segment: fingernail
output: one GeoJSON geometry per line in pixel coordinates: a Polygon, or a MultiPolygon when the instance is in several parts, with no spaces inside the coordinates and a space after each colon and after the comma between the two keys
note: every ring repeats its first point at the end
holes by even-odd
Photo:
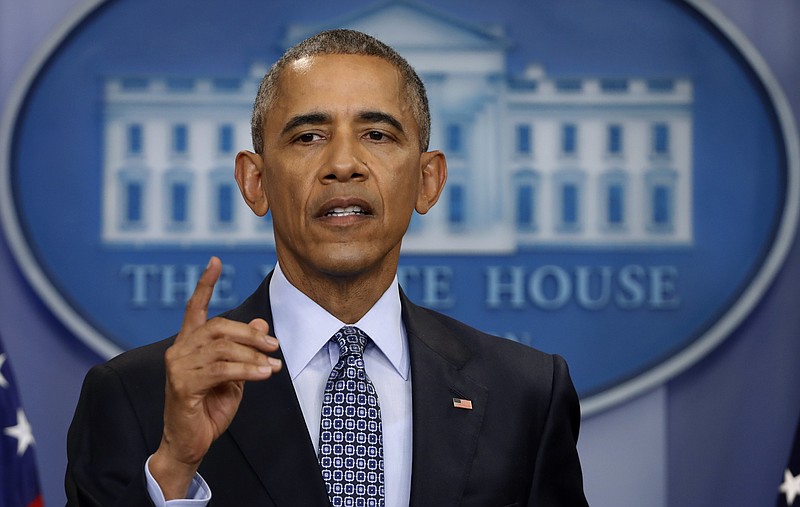
{"type": "Polygon", "coordinates": [[[280,367],[282,364],[281,360],[277,358],[271,357],[269,357],[269,361],[272,366],[275,367],[280,367]]]}
{"type": "Polygon", "coordinates": [[[208,270],[210,267],[212,263],[213,259],[213,258],[214,257],[210,258],[205,269],[206,270],[208,270]]]}
{"type": "Polygon", "coordinates": [[[271,346],[278,347],[279,345],[279,341],[275,338],[269,335],[266,335],[265,340],[267,344],[271,346]]]}

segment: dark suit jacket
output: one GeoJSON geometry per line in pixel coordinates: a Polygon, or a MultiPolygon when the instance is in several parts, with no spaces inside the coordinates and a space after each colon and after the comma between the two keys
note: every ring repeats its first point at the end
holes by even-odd
{"type": "MultiPolygon", "coordinates": [[[[403,319],[407,328],[412,375],[413,439],[411,505],[423,507],[464,506],[484,507],[521,505],[578,507],[586,505],[576,444],[580,417],[578,400],[564,360],[505,339],[489,336],[440,314],[414,305],[402,294],[403,319]],[[453,396],[472,400],[473,410],[453,408],[453,396]]],[[[89,370],[68,435],[68,462],[65,484],[69,506],[150,506],[143,469],[146,458],[158,448],[162,432],[165,377],[164,352],[172,342],[172,338],[128,352],[89,370]]],[[[329,505],[315,453],[289,376],[285,368],[267,381],[247,383],[239,410],[228,430],[213,444],[198,470],[212,489],[212,506],[266,506],[308,507],[329,505]]],[[[245,322],[260,316],[272,325],[267,278],[252,296],[224,317],[245,322]]]]}

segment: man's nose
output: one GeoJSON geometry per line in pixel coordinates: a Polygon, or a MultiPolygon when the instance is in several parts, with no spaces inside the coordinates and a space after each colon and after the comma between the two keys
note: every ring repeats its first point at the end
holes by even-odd
{"type": "Polygon", "coordinates": [[[368,177],[369,169],[366,162],[366,154],[363,147],[359,141],[352,136],[341,135],[333,138],[329,143],[327,157],[322,172],[322,180],[326,182],[358,180],[363,180],[368,177]]]}

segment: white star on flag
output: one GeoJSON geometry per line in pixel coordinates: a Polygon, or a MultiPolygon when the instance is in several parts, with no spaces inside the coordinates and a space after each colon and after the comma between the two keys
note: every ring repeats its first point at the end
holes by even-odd
{"type": "Polygon", "coordinates": [[[6,361],[7,357],[5,353],[1,353],[3,354],[0,354],[0,387],[1,387],[5,388],[9,386],[9,384],[7,380],[3,375],[1,370],[3,366],[6,361]]]}
{"type": "Polygon", "coordinates": [[[786,502],[790,507],[798,496],[800,496],[800,474],[793,476],[792,472],[788,469],[786,469],[784,475],[784,481],[780,486],[780,491],[786,495],[786,502]]]}
{"type": "Polygon", "coordinates": [[[14,426],[4,428],[4,434],[17,439],[17,455],[22,456],[31,444],[32,445],[35,441],[32,433],[32,429],[23,410],[21,408],[17,410],[17,424],[14,426]]]}

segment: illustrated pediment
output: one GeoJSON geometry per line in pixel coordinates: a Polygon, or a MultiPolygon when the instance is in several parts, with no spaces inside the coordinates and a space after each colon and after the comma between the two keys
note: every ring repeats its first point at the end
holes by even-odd
{"type": "Polygon", "coordinates": [[[502,27],[471,24],[458,19],[423,4],[407,0],[392,0],[384,2],[380,2],[347,16],[317,25],[290,25],[285,42],[286,48],[313,34],[324,30],[338,28],[348,28],[365,32],[376,37],[401,52],[425,50],[443,50],[504,51],[510,44],[505,36],[502,27]]]}

